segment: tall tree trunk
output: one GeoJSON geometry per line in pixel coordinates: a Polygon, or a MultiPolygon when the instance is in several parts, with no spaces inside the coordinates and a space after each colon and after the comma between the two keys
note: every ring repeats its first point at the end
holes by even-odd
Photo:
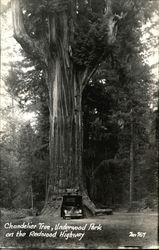
{"type": "Polygon", "coordinates": [[[81,117],[81,91],[75,74],[72,69],[71,72],[67,72],[64,68],[63,62],[57,57],[55,64],[55,75],[54,79],[50,79],[50,145],[50,168],[51,172],[50,179],[53,193],[56,195],[62,193],[64,189],[69,188],[81,187],[81,168],[82,164],[81,161],[82,141],[82,137],[81,130],[82,132],[81,117]]]}
{"type": "Polygon", "coordinates": [[[131,122],[130,126],[131,134],[130,151],[130,183],[129,198],[129,207],[131,210],[132,206],[133,199],[134,183],[134,140],[133,136],[134,138],[134,132],[133,123],[132,110],[131,112],[131,122]]]}
{"type": "MultiPolygon", "coordinates": [[[[82,168],[82,118],[81,103],[82,95],[81,86],[76,72],[72,66],[68,69],[64,63],[58,55],[54,63],[50,61],[50,69],[48,77],[49,81],[50,90],[50,174],[49,187],[47,199],[47,203],[46,207],[51,207],[51,211],[55,214],[59,215],[59,209],[62,201],[62,197],[65,192],[66,188],[78,189],[83,196],[83,201],[86,206],[94,213],[94,206],[90,201],[83,185],[82,168]]],[[[48,208],[47,211],[48,214],[48,208]]]]}
{"type": "Polygon", "coordinates": [[[51,42],[56,46],[56,50],[53,56],[49,57],[49,61],[47,75],[50,99],[50,171],[50,175],[47,199],[47,203],[44,210],[47,214],[50,210],[55,216],[60,214],[60,209],[63,194],[65,193],[66,188],[78,189],[83,196],[83,202],[92,213],[95,213],[95,207],[88,197],[83,184],[82,169],[82,112],[81,108],[82,96],[82,79],[79,73],[71,61],[69,55],[69,49],[67,23],[68,22],[66,13],[64,11],[57,20],[54,16],[50,19],[51,42]],[[57,24],[61,32],[59,39],[57,39],[57,24]]]}

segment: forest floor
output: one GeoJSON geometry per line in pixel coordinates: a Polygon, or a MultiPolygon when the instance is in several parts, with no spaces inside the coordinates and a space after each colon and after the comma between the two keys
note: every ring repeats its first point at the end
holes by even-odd
{"type": "Polygon", "coordinates": [[[141,249],[142,248],[147,249],[154,248],[158,249],[157,244],[157,239],[158,217],[157,213],[150,212],[148,213],[135,213],[117,212],[112,215],[103,215],[90,218],[65,220],[56,218],[51,218],[39,216],[22,218],[12,218],[2,217],[1,224],[1,230],[0,245],[2,249],[8,250],[12,248],[17,249],[59,249],[57,248],[75,249],[79,248],[86,249],[113,249],[111,248],[119,249],[125,246],[136,246],[141,249]],[[32,226],[32,228],[28,229],[22,228],[20,229],[8,227],[17,227],[14,225],[19,225],[19,227],[32,226]],[[63,228],[59,228],[59,226],[63,226],[63,228]],[[40,236],[43,232],[44,236],[40,236]],[[38,232],[39,234],[34,235],[38,232]]]}

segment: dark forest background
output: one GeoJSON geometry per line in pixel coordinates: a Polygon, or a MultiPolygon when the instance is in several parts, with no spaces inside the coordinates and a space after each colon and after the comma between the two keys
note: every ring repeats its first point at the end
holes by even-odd
{"type": "MultiPolygon", "coordinates": [[[[139,211],[148,208],[154,210],[157,206],[158,143],[158,107],[154,108],[151,104],[158,100],[158,89],[152,90],[153,86],[157,84],[145,59],[145,52],[150,45],[154,46],[152,39],[148,45],[141,41],[143,34],[141,27],[150,19],[156,7],[154,5],[151,11],[143,1],[134,1],[134,7],[127,5],[130,1],[126,1],[127,15],[119,22],[118,27],[117,39],[105,61],[100,64],[96,72],[84,89],[82,102],[83,132],[83,168],[85,183],[90,197],[97,207],[109,207],[116,209],[129,208],[129,201],[133,202],[131,207],[139,211]]],[[[41,211],[45,202],[48,184],[49,166],[49,122],[48,93],[42,68],[38,61],[33,61],[25,52],[21,51],[24,59],[20,62],[13,63],[5,80],[8,92],[12,99],[11,107],[1,107],[1,112],[7,123],[7,130],[1,131],[0,152],[1,165],[0,186],[1,207],[8,208],[30,208],[41,211]],[[25,122],[18,124],[14,117],[14,102],[18,102],[19,107],[25,112],[35,112],[37,118],[30,122],[25,122]]],[[[97,44],[102,34],[92,26],[92,34],[82,33],[82,41],[78,40],[79,49],[73,60],[78,61],[78,65],[87,64],[87,60],[91,60],[87,52],[97,38],[96,50],[100,49],[97,44]]],[[[114,12],[118,13],[123,10],[122,1],[114,1],[114,12]]],[[[83,26],[87,20],[83,20],[83,26]]],[[[145,29],[146,33],[150,31],[145,29]]],[[[32,29],[31,25],[28,29],[32,29]]]]}

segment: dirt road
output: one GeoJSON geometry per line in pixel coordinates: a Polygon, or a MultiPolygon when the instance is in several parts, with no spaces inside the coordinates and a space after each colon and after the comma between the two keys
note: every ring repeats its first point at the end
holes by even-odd
{"type": "Polygon", "coordinates": [[[9,249],[11,247],[26,249],[50,249],[65,248],[72,249],[76,248],[93,249],[102,249],[123,248],[123,246],[135,246],[139,248],[149,249],[153,247],[158,249],[157,246],[157,237],[158,217],[156,213],[115,213],[109,216],[107,215],[84,219],[65,220],[61,219],[56,219],[45,217],[28,217],[18,220],[3,220],[2,225],[1,242],[1,247],[6,247],[5,250],[9,249]]]}

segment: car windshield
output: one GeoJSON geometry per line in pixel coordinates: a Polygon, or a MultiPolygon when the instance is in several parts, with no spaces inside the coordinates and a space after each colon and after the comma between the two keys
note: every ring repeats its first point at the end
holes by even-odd
{"type": "Polygon", "coordinates": [[[75,197],[71,196],[64,196],[63,199],[63,204],[67,206],[81,206],[82,202],[81,196],[73,196],[75,197]]]}

